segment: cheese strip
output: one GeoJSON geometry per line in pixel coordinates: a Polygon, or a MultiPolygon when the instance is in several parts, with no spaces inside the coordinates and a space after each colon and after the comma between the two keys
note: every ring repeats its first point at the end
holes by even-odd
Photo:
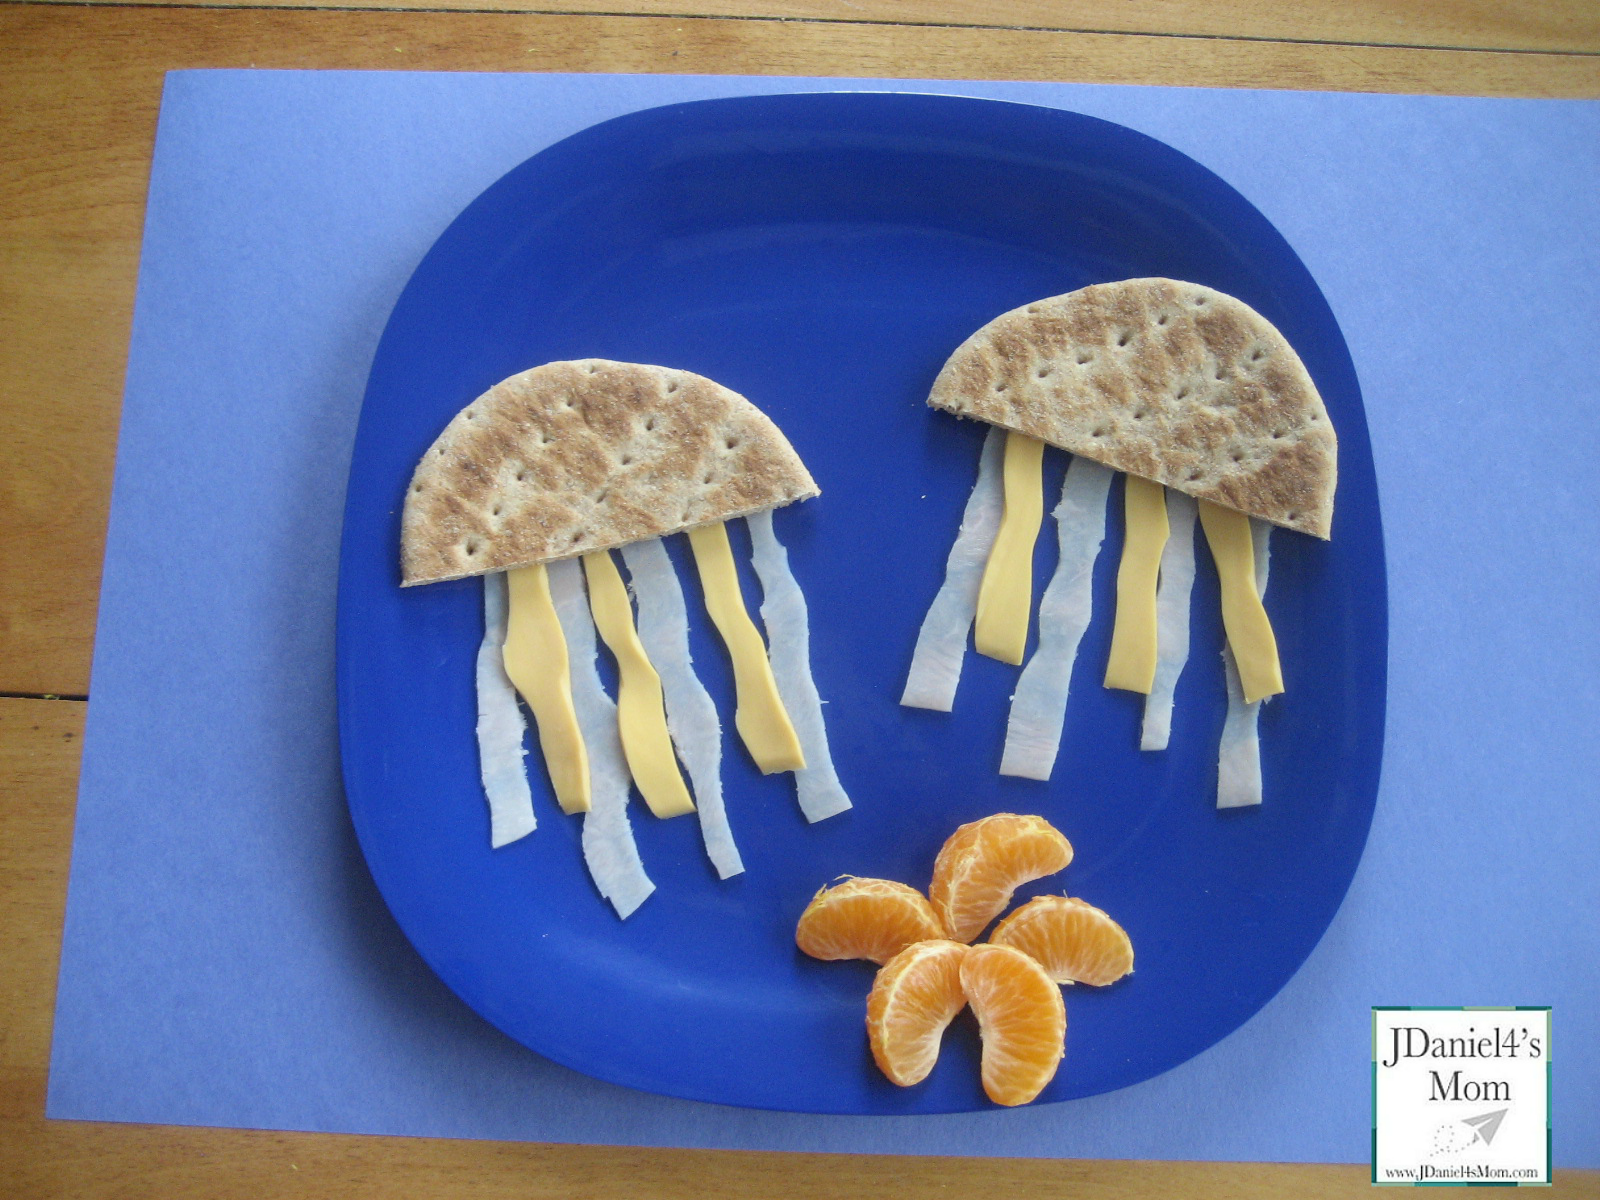
{"type": "MultiPolygon", "coordinates": [[[[1229,808],[1260,805],[1263,797],[1258,730],[1258,717],[1262,702],[1246,703],[1234,657],[1226,646],[1223,651],[1228,699],[1227,711],[1219,746],[1217,808],[1229,808]]],[[[1269,574],[1269,541],[1272,525],[1252,518],[1251,526],[1257,593],[1264,598],[1269,574]]]]}
{"type": "Polygon", "coordinates": [[[951,711],[959,680],[969,634],[975,615],[981,578],[1000,523],[1003,506],[1002,462],[1006,435],[999,427],[990,426],[982,448],[977,480],[969,496],[958,534],[947,558],[944,580],[921,625],[900,704],[943,712],[951,711]]]}
{"type": "Polygon", "coordinates": [[[550,564],[550,592],[572,656],[572,691],[575,710],[592,754],[592,808],[584,815],[581,840],[585,863],[597,888],[624,920],[651,894],[655,887],[643,869],[628,818],[629,777],[621,743],[616,708],[602,686],[596,667],[597,648],[594,628],[584,592],[583,575],[576,559],[550,564]]]}
{"type": "Polygon", "coordinates": [[[1129,474],[1125,476],[1124,543],[1118,572],[1116,612],[1104,686],[1148,695],[1153,685],[1157,661],[1157,587],[1161,558],[1169,533],[1163,485],[1129,474]]]}
{"type": "Polygon", "coordinates": [[[485,631],[476,659],[477,737],[481,778],[490,812],[492,849],[517,841],[537,827],[524,761],[526,726],[514,687],[505,671],[503,653],[508,617],[507,581],[501,571],[483,575],[485,631]]]}
{"type": "Polygon", "coordinates": [[[811,668],[808,611],[804,596],[790,568],[786,550],[776,536],[770,509],[746,517],[752,540],[752,561],[764,593],[760,611],[766,630],[770,662],[780,697],[793,723],[806,764],[796,771],[797,802],[808,822],[813,823],[849,809],[852,805],[838,778],[829,747],[820,697],[811,668]]]}
{"type": "Polygon", "coordinates": [[[1082,636],[1091,621],[1093,568],[1104,537],[1107,497],[1114,472],[1085,458],[1074,457],[1069,465],[1055,516],[1058,528],[1059,564],[1041,600],[1038,648],[1020,675],[1012,701],[1000,774],[1047,781],[1059,751],[1073,667],[1082,636]]]}
{"type": "Polygon", "coordinates": [[[731,656],[737,695],[735,723],[745,745],[762,773],[796,770],[806,765],[799,741],[778,692],[762,638],[745,609],[725,524],[718,522],[688,531],[709,614],[731,656]]]}
{"type": "Polygon", "coordinates": [[[1161,558],[1157,599],[1157,663],[1151,689],[1146,699],[1140,749],[1154,752],[1168,748],[1175,687],[1188,658],[1190,642],[1190,609],[1195,568],[1194,545],[1197,511],[1196,500],[1185,494],[1168,488],[1165,499],[1170,533],[1161,558]]]}
{"type": "Polygon", "coordinates": [[[507,634],[502,655],[506,673],[533,713],[543,756],[558,803],[565,813],[587,811],[590,801],[589,767],[584,743],[573,709],[566,642],[552,605],[545,566],[538,564],[506,571],[509,595],[507,634]]]}
{"type": "Polygon", "coordinates": [[[1284,691],[1275,639],[1256,585],[1250,519],[1243,514],[1203,500],[1199,502],[1199,515],[1219,576],[1224,627],[1239,670],[1245,701],[1250,703],[1284,691]]]}
{"type": "Polygon", "coordinates": [[[668,728],[693,788],[704,847],[720,879],[742,874],[744,867],[725,812],[721,779],[721,724],[714,700],[693,671],[689,643],[686,605],[679,581],[662,540],[653,538],[621,547],[637,605],[637,627],[640,640],[660,675],[668,728]]]}
{"type": "Polygon", "coordinates": [[[627,591],[609,551],[602,550],[582,556],[594,623],[618,665],[618,719],[623,750],[634,781],[652,812],[659,817],[671,817],[692,811],[694,806],[678,767],[666,721],[661,681],[637,636],[627,591]]]}
{"type": "Polygon", "coordinates": [[[1042,466],[1043,442],[1013,431],[1007,433],[1004,460],[1004,511],[981,582],[976,611],[975,646],[979,653],[1015,665],[1022,664],[1032,607],[1032,567],[1034,547],[1042,517],[1042,466]]]}

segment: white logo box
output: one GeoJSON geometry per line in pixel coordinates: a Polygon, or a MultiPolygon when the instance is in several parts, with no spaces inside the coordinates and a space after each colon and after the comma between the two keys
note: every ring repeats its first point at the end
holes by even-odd
{"type": "Polygon", "coordinates": [[[1372,1183],[1379,1185],[1402,1186],[1453,1184],[1549,1185],[1550,1179],[1550,1009],[1546,1007],[1374,1007],[1373,1011],[1373,1122],[1372,1183]]]}

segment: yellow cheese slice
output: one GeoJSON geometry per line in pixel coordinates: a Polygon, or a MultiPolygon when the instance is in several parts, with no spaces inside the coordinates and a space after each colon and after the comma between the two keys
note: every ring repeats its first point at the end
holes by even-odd
{"type": "Polygon", "coordinates": [[[1169,535],[1164,488],[1158,483],[1127,474],[1125,490],[1124,544],[1117,577],[1117,602],[1114,626],[1104,685],[1148,695],[1152,689],[1157,661],[1157,586],[1161,556],[1169,535]]]}
{"type": "Polygon", "coordinates": [[[803,768],[806,764],[797,736],[780,698],[763,641],[744,606],[726,528],[721,522],[689,530],[689,537],[709,614],[730,653],[734,671],[737,700],[735,726],[760,770],[766,774],[803,768]]]}
{"type": "Polygon", "coordinates": [[[1275,637],[1256,586],[1250,517],[1203,500],[1199,502],[1199,515],[1219,575],[1224,626],[1236,663],[1247,704],[1284,691],[1275,637]]]}
{"type": "Polygon", "coordinates": [[[1003,469],[1004,511],[982,578],[975,615],[974,644],[979,653],[1013,665],[1022,664],[1032,610],[1032,570],[1034,547],[1043,514],[1042,481],[1043,442],[1023,434],[1007,431],[1003,469]]]}
{"type": "Polygon", "coordinates": [[[550,595],[545,567],[540,564],[507,571],[508,595],[508,624],[502,655],[506,673],[533,713],[541,750],[558,803],[565,813],[587,812],[590,806],[590,780],[587,753],[573,708],[567,647],[550,595]]]}
{"type": "Polygon", "coordinates": [[[608,549],[583,555],[591,611],[597,630],[618,664],[618,720],[624,755],[635,783],[652,812],[658,817],[673,817],[695,809],[677,763],[665,718],[663,693],[660,680],[638,637],[626,588],[608,549]]]}

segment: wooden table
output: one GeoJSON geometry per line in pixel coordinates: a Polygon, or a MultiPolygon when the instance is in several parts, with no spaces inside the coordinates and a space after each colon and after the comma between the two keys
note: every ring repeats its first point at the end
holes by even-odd
{"type": "MultiPolygon", "coordinates": [[[[709,73],[1011,79],[1546,97],[1600,97],[1600,5],[1591,0],[1349,0],[1324,7],[1254,0],[632,0],[608,14],[589,0],[541,0],[532,12],[509,0],[409,0],[276,1],[268,5],[18,3],[0,2],[0,522],[0,1194],[12,1197],[441,1197],[984,1196],[1213,1197],[1369,1195],[1368,1167],[914,1158],[558,1146],[58,1122],[43,1119],[52,1006],[100,567],[151,147],[163,72],[176,68],[237,67],[709,73]]],[[[1557,1171],[1557,1194],[1600,1196],[1600,1172],[1557,1171]]]]}

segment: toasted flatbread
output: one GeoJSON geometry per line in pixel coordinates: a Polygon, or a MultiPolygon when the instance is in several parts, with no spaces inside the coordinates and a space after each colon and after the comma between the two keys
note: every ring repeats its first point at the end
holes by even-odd
{"type": "Polygon", "coordinates": [[[987,323],[956,350],[935,380],[929,405],[1029,435],[1078,455],[1269,522],[1326,539],[1330,536],[1337,467],[1337,441],[1323,402],[1297,353],[1270,323],[1242,301],[1209,288],[1159,277],[1096,285],[1017,308],[987,323]]]}
{"type": "Polygon", "coordinates": [[[462,409],[423,456],[408,487],[402,522],[402,583],[423,584],[562,559],[758,512],[817,495],[820,490],[779,428],[744,397],[700,375],[656,366],[592,359],[544,364],[503,381],[462,409]]]}

